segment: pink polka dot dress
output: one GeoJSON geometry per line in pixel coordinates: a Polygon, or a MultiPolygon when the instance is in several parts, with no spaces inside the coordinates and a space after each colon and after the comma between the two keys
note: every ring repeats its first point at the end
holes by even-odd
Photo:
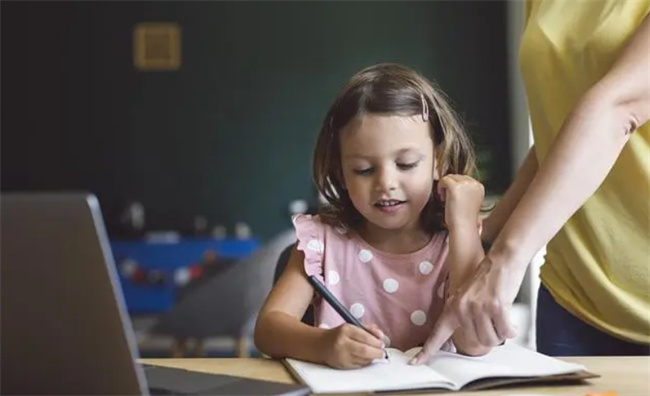
{"type": "MultiPolygon", "coordinates": [[[[295,215],[293,219],[298,241],[298,249],[305,253],[304,267],[307,275],[316,275],[350,312],[364,324],[375,323],[385,332],[391,347],[406,350],[423,344],[429,336],[436,321],[443,311],[448,273],[445,263],[447,254],[447,233],[435,234],[428,244],[416,252],[405,254],[391,254],[374,249],[353,232],[349,234],[322,223],[317,216],[295,215]]],[[[324,328],[333,328],[345,323],[338,313],[319,297],[314,297],[315,325],[324,328]]],[[[450,344],[444,349],[453,349],[450,344]]]]}

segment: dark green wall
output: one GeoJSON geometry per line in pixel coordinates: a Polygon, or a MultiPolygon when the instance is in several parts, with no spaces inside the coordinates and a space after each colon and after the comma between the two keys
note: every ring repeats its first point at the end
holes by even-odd
{"type": "Polygon", "coordinates": [[[187,227],[194,215],[204,214],[213,222],[247,221],[262,239],[288,226],[287,203],[294,198],[314,198],[310,175],[311,148],[323,116],[337,91],[353,73],[370,64],[387,61],[403,63],[438,81],[465,117],[480,149],[489,151],[495,161],[483,166],[489,192],[502,191],[510,179],[507,115],[505,4],[501,2],[399,2],[226,2],[2,3],[2,190],[87,188],[97,194],[106,212],[129,199],[144,202],[150,227],[159,228],[187,227]],[[137,72],[132,65],[132,27],[143,21],[176,21],[182,26],[182,68],[176,72],[137,72]]]}

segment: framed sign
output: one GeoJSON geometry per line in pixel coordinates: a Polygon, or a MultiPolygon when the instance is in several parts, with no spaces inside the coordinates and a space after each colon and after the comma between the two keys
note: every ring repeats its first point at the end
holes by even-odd
{"type": "Polygon", "coordinates": [[[176,23],[149,22],[136,25],[133,32],[133,49],[134,65],[136,69],[144,71],[159,70],[177,70],[180,68],[181,60],[180,26],[176,23]]]}

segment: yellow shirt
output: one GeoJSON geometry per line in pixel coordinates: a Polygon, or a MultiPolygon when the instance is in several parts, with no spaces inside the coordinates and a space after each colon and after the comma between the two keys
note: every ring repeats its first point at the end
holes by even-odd
{"type": "MultiPolygon", "coordinates": [[[[616,337],[650,345],[650,122],[633,133],[606,179],[596,192],[571,218],[547,246],[546,260],[541,270],[542,282],[561,305],[585,321],[616,337]]],[[[580,97],[608,72],[624,45],[650,11],[650,0],[570,0],[538,1],[527,2],[527,22],[520,50],[520,64],[526,89],[538,161],[543,160],[566,117],[580,97]]]]}

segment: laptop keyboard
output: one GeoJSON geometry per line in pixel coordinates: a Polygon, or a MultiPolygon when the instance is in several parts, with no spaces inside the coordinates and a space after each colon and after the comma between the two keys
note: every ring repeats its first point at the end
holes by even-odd
{"type": "Polygon", "coordinates": [[[144,372],[149,390],[152,396],[174,395],[187,396],[212,395],[244,395],[248,396],[255,395],[261,396],[278,395],[306,395],[310,392],[306,386],[242,378],[223,374],[211,374],[175,368],[144,366],[144,372]]]}
{"type": "Polygon", "coordinates": [[[149,392],[151,396],[164,396],[168,395],[181,396],[190,396],[194,394],[186,393],[180,393],[176,391],[168,389],[162,388],[149,387],[149,392]]]}

